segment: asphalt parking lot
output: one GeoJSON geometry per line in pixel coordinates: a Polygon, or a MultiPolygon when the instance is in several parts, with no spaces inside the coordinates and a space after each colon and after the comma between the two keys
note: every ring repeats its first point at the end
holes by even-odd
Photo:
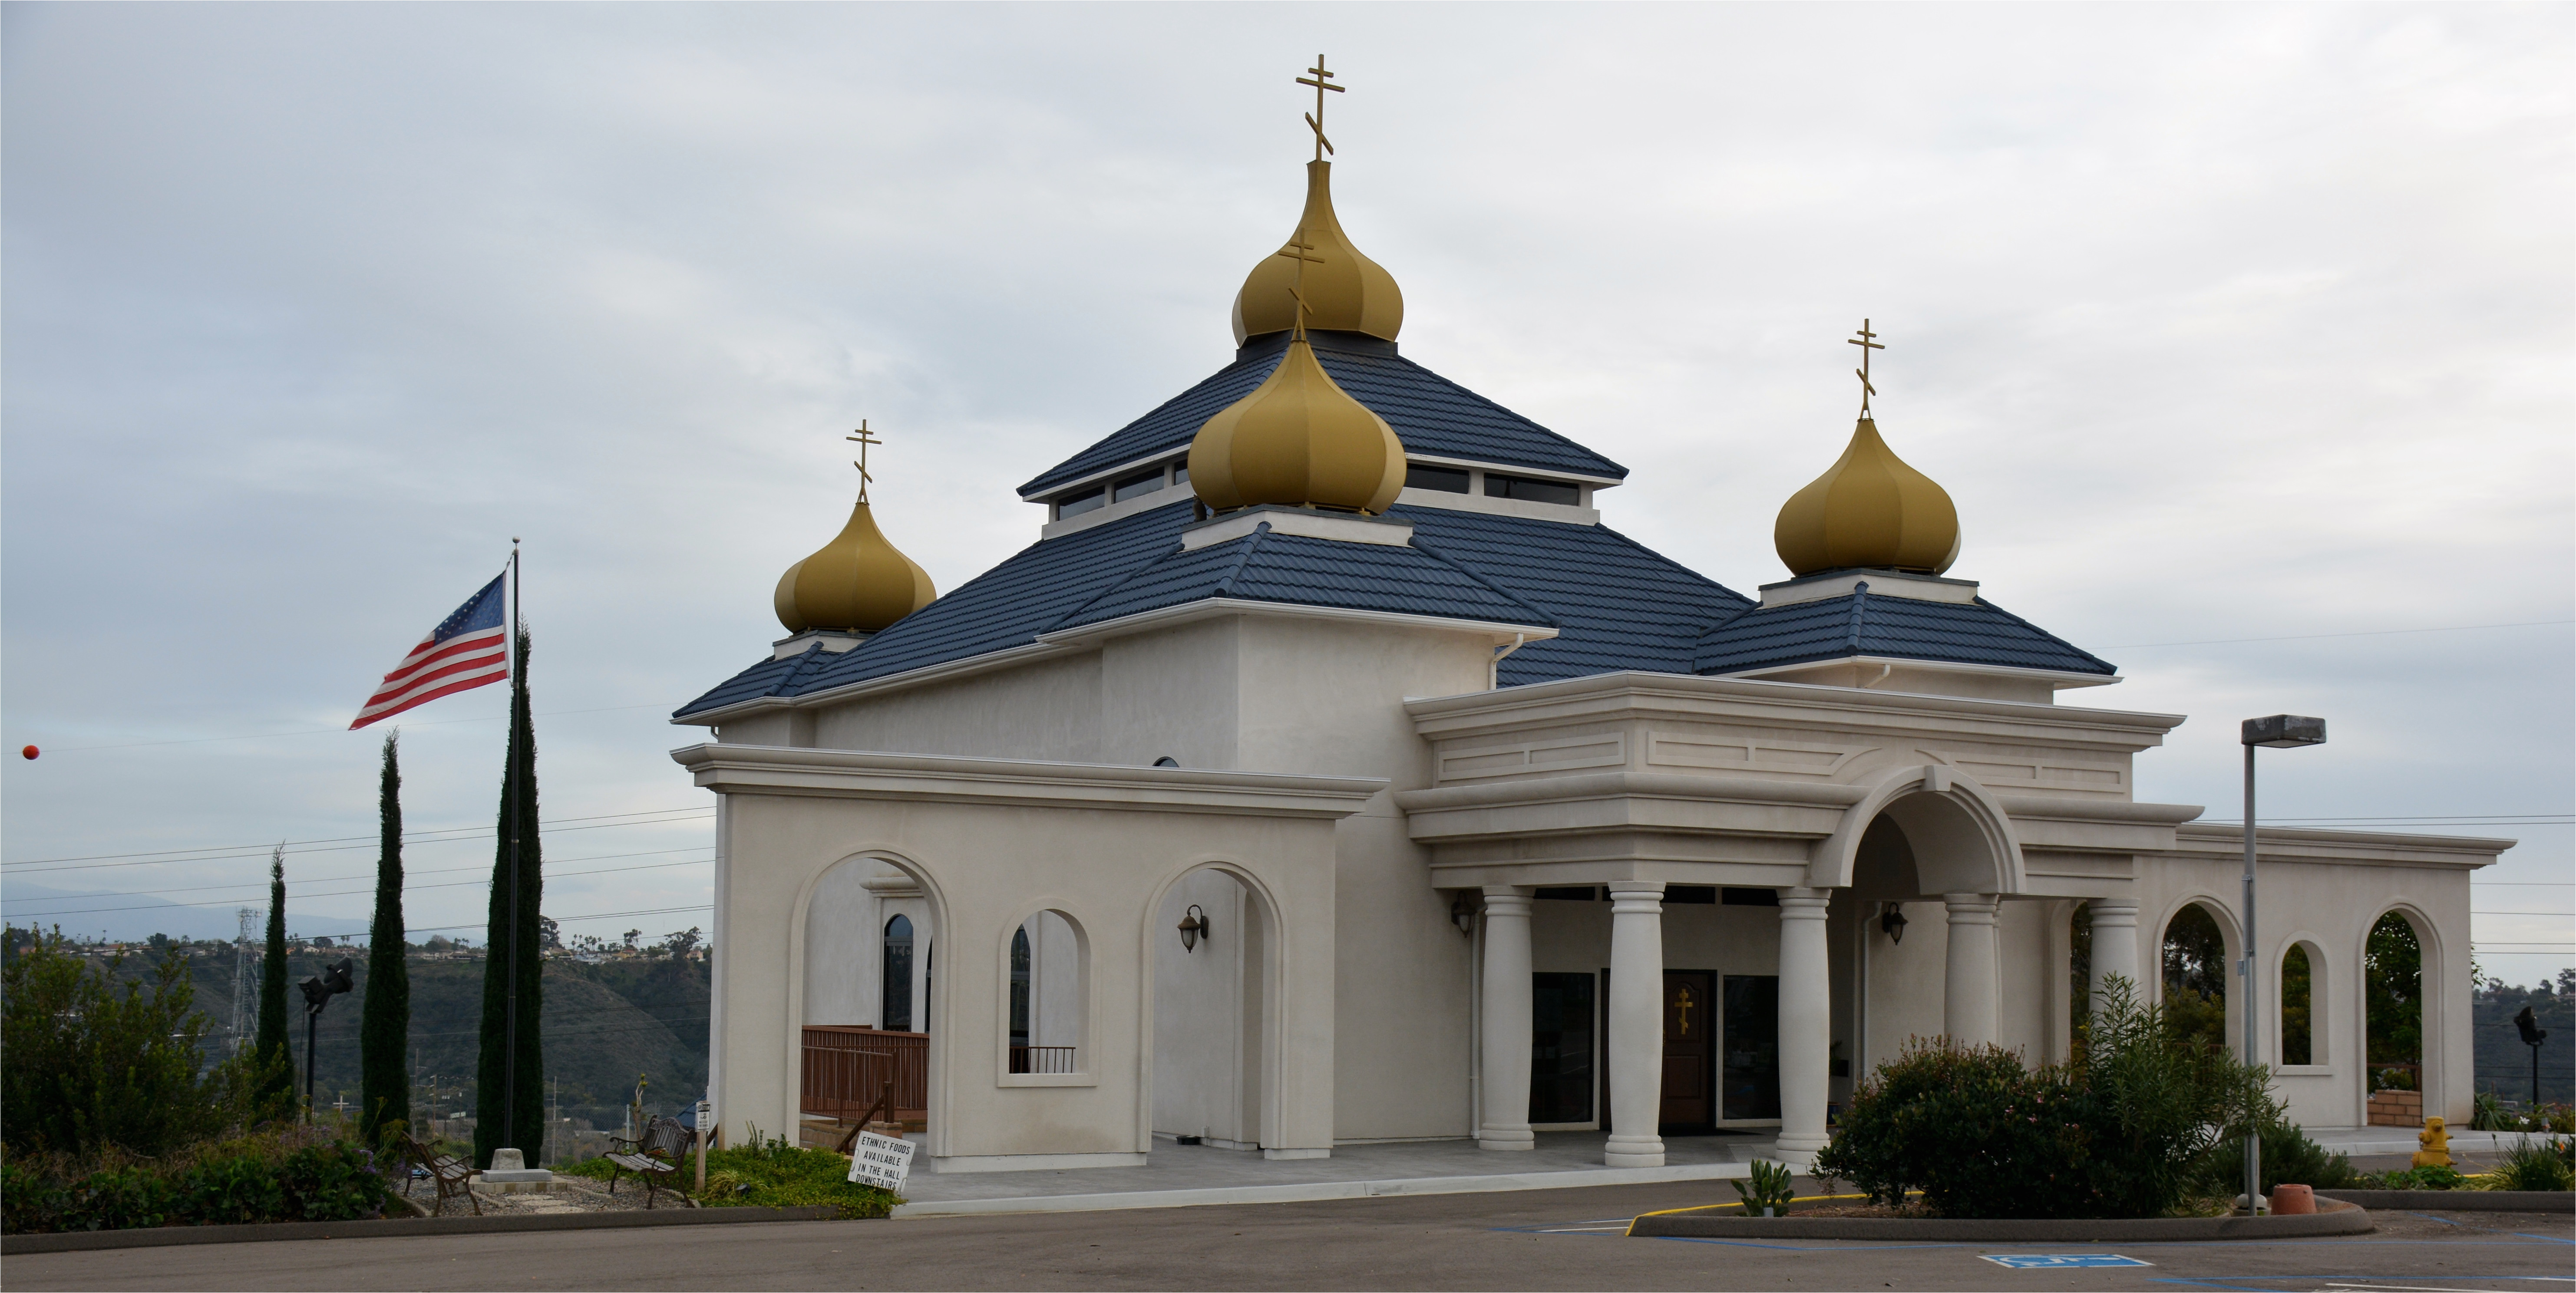
{"type": "Polygon", "coordinates": [[[9,1257],[4,1282],[13,1290],[246,1289],[1711,1289],[2273,1290],[2348,1293],[2565,1288],[2576,1283],[2576,1217],[2493,1213],[2380,1213],[2375,1234],[2310,1240],[2090,1245],[1907,1244],[1621,1238],[1628,1218],[1640,1212],[1732,1200],[1733,1190],[1698,1183],[1139,1211],[236,1244],[9,1257]],[[2002,1264],[1990,1257],[2126,1259],[2111,1266],[2002,1264]]]}

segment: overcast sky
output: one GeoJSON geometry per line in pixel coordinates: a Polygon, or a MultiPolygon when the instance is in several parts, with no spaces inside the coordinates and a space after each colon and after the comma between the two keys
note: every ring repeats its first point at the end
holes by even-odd
{"type": "MultiPolygon", "coordinates": [[[[4,835],[10,918],[140,933],[104,907],[182,901],[211,929],[259,892],[265,841],[294,840],[289,862],[301,930],[365,920],[378,733],[339,733],[381,672],[525,543],[545,816],[549,911],[596,935],[706,924],[708,801],[669,760],[669,711],[767,652],[776,575],[838,530],[853,482],[839,434],[870,418],[883,529],[949,590],[1032,540],[1042,515],[1012,489],[1228,361],[1231,294],[1294,223],[1309,143],[1296,76],[1321,48],[1351,88],[1328,108],[1345,228],[1405,289],[1404,354],[1630,466],[1604,521],[1741,591],[1785,576],[1768,541],[1777,505],[1839,454],[1856,402],[1846,334],[1873,319],[1882,431],[1958,500],[1967,542],[1955,569],[1997,603],[2119,663],[2127,681],[2070,703],[2192,715],[2165,748],[2139,757],[2139,795],[2237,816],[2236,719],[2284,710],[2328,717],[2332,745],[2266,757],[2266,815],[2520,837],[2477,900],[2478,924],[2486,968],[2523,983],[2569,963],[2576,599],[2573,9],[2567,5],[1443,7],[8,5],[5,12],[5,411],[0,723],[8,743],[4,835]],[[227,846],[228,858],[96,867],[102,856],[227,846]],[[27,901],[44,889],[147,897],[27,901]]],[[[408,822],[488,831],[501,763],[500,688],[404,716],[408,822]]],[[[414,845],[413,926],[479,925],[488,837],[414,845]]]]}

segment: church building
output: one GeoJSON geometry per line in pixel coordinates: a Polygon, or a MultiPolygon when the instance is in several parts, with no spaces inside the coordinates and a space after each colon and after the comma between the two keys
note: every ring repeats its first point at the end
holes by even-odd
{"type": "MultiPolygon", "coordinates": [[[[1838,428],[1783,428],[1777,452],[1813,458],[1822,475],[1776,506],[1780,580],[1740,593],[1647,548],[1615,528],[1619,462],[1439,375],[1399,348],[1404,295],[1342,229],[1320,146],[1290,239],[1255,263],[1232,300],[1233,357],[1206,378],[1018,487],[1044,517],[1035,543],[946,595],[876,527],[863,482],[847,526],[778,581],[774,605],[790,636],[674,716],[709,733],[673,757],[718,798],[712,1088],[724,1136],[786,1132],[851,1103],[832,1065],[865,1052],[920,1131],[926,1169],[944,1172],[1142,1165],[1159,1141],[1310,1159],[1356,1143],[1456,1138],[1510,1153],[1546,1130],[1597,1135],[1605,1165],[1661,1166],[1670,1136],[1748,1134],[1768,1157],[1807,1165],[1857,1080],[1921,1035],[2000,1043],[2039,1063],[2067,1053],[2085,990],[2116,974],[2156,997],[2166,932],[2187,910],[2260,966],[2259,1051],[2300,1123],[2365,1123],[2364,941],[2393,912],[2421,942],[2422,1111],[2464,1118],[2470,1102],[2470,876],[2509,842],[2314,830],[2262,831],[2259,947],[2242,946],[2240,829],[2134,796],[2135,769],[2185,717],[2065,702],[2119,681],[2114,665],[2007,611],[1958,569],[1963,527],[1945,490],[1901,459],[1867,409],[1829,464],[1838,428]],[[2278,989],[2292,957],[2306,971],[2295,1015],[2278,989]]],[[[2248,1004],[2230,987],[2231,1040],[2248,1004]]]]}

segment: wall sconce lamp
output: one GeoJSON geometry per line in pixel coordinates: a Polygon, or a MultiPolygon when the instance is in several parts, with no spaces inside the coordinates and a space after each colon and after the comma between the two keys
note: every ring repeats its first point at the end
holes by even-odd
{"type": "Polygon", "coordinates": [[[1463,890],[1454,899],[1450,912],[1450,918],[1462,935],[1472,937],[1476,908],[1463,890]]]}
{"type": "Polygon", "coordinates": [[[1183,918],[1177,927],[1186,953],[1193,952],[1197,942],[1203,939],[1212,939],[1211,927],[1202,909],[1198,904],[1191,904],[1186,910],[1183,918]]]}
{"type": "Polygon", "coordinates": [[[1885,908],[1879,922],[1881,930],[1888,935],[1893,943],[1901,944],[1903,930],[1909,922],[1903,913],[1901,903],[1888,903],[1885,908]]]}

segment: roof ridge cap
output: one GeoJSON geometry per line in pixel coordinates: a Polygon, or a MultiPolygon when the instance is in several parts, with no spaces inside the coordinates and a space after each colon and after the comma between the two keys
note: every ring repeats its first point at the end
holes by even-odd
{"type": "Polygon", "coordinates": [[[1219,582],[1213,595],[1220,598],[1230,596],[1236,579],[1242,572],[1260,541],[1274,531],[1269,521],[1258,522],[1253,532],[1244,541],[1244,547],[1233,565],[1219,582]]]}
{"type": "Polygon", "coordinates": [[[1866,580],[1856,582],[1852,596],[1852,604],[1846,640],[1849,646],[1856,650],[1860,647],[1869,587],[1866,580]]]}

